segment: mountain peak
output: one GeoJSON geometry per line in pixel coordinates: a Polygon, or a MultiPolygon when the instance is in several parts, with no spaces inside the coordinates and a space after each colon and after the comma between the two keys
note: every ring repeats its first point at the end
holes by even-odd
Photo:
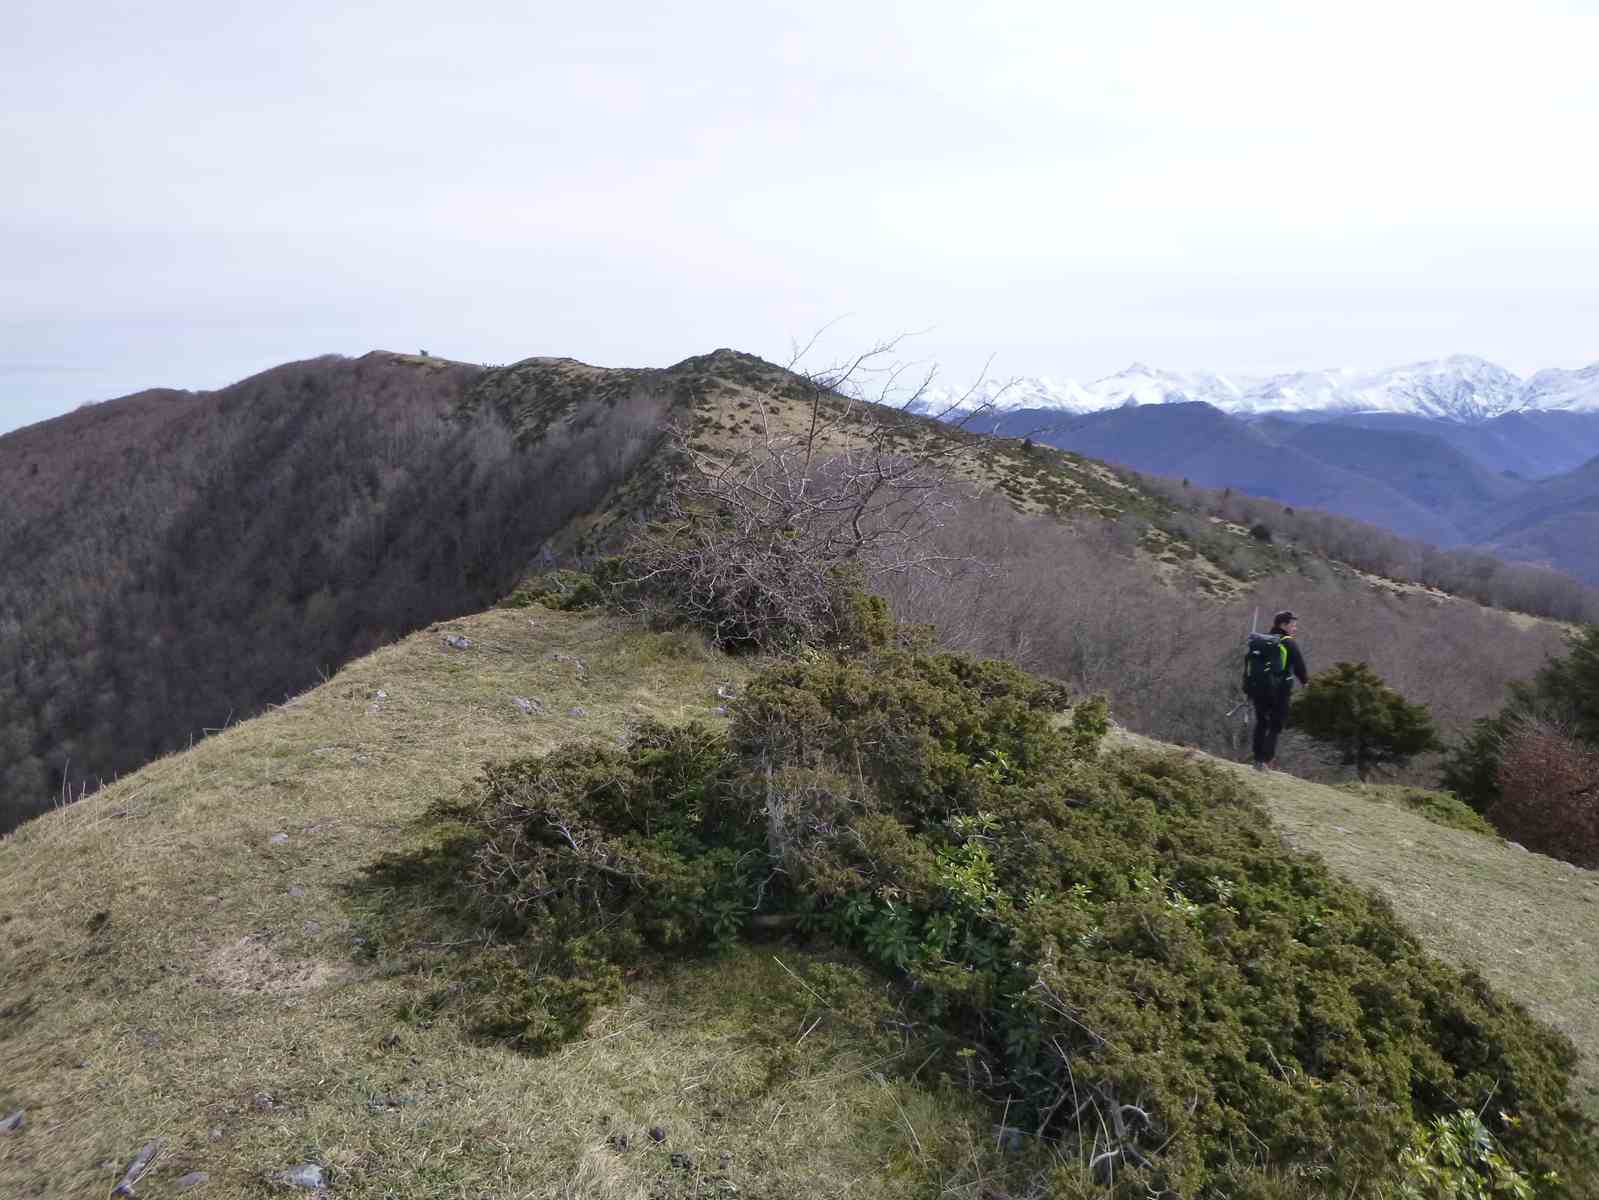
{"type": "Polygon", "coordinates": [[[1135,361],[1119,373],[1082,385],[1071,379],[1024,378],[1015,381],[1000,394],[991,388],[980,388],[961,406],[958,395],[945,389],[927,396],[921,410],[936,413],[952,406],[967,410],[988,402],[1001,411],[1050,409],[1078,415],[1122,406],[1203,401],[1233,415],[1261,415],[1269,413],[1391,413],[1470,423],[1485,421],[1515,411],[1599,412],[1599,363],[1576,370],[1546,369],[1526,380],[1478,355],[1459,353],[1440,359],[1421,361],[1378,371],[1337,368],[1234,379],[1208,372],[1172,372],[1135,361]]]}

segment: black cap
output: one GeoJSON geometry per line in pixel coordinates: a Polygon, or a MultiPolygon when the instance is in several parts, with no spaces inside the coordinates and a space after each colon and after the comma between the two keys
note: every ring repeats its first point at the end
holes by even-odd
{"type": "Polygon", "coordinates": [[[1290,610],[1284,610],[1277,613],[1274,617],[1274,625],[1279,626],[1284,626],[1288,623],[1297,619],[1294,613],[1290,610]]]}

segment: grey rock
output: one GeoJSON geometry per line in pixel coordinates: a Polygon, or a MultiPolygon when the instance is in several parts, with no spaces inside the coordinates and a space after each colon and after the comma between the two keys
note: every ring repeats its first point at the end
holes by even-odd
{"type": "Polygon", "coordinates": [[[657,1125],[652,1127],[648,1130],[648,1134],[652,1141],[659,1143],[664,1142],[667,1135],[663,1127],[657,1125]]]}
{"type": "Polygon", "coordinates": [[[306,895],[306,889],[300,885],[292,885],[288,890],[288,896],[295,899],[302,898],[306,895]]]}
{"type": "Polygon", "coordinates": [[[512,702],[518,710],[528,716],[543,711],[544,707],[543,703],[536,699],[521,697],[513,697],[512,702]]]}
{"type": "Polygon", "coordinates": [[[25,1110],[18,1110],[0,1121],[0,1133],[10,1133],[19,1131],[25,1126],[25,1110]]]}
{"type": "Polygon", "coordinates": [[[736,688],[732,683],[722,683],[716,689],[716,694],[718,698],[725,700],[730,700],[736,698],[737,693],[736,688]]]}
{"type": "Polygon", "coordinates": [[[573,706],[567,709],[567,715],[578,718],[586,717],[588,715],[586,709],[581,706],[573,706]]]}
{"type": "Polygon", "coordinates": [[[302,931],[305,936],[318,936],[321,932],[322,927],[320,922],[313,920],[308,920],[302,923],[302,931]]]}
{"type": "Polygon", "coordinates": [[[219,1141],[223,1139],[224,1135],[223,1129],[219,1126],[215,1126],[210,1128],[208,1135],[211,1141],[219,1141]]]}
{"type": "Polygon", "coordinates": [[[286,844],[289,840],[288,833],[280,831],[271,835],[268,840],[269,844],[274,845],[279,845],[286,844]]]}
{"type": "Polygon", "coordinates": [[[326,1186],[325,1170],[318,1164],[304,1163],[273,1173],[270,1177],[271,1181],[283,1185],[311,1190],[320,1189],[326,1186]]]}
{"type": "Polygon", "coordinates": [[[372,699],[379,701],[383,701],[389,698],[385,690],[381,689],[377,689],[372,694],[372,699]]]}
{"type": "Polygon", "coordinates": [[[174,1182],[178,1191],[187,1191],[203,1185],[209,1181],[209,1175],[205,1172],[196,1171],[183,1175],[174,1182]]]}
{"type": "Polygon", "coordinates": [[[470,639],[464,636],[455,634],[445,634],[443,638],[444,643],[450,647],[462,650],[471,649],[472,643],[470,639]]]}
{"type": "Polygon", "coordinates": [[[261,1112],[270,1112],[275,1106],[274,1098],[265,1091],[256,1093],[251,1102],[252,1108],[261,1112]]]}
{"type": "Polygon", "coordinates": [[[718,705],[714,710],[716,715],[725,717],[730,715],[730,711],[727,705],[718,705]]]}
{"type": "Polygon", "coordinates": [[[1009,1153],[1018,1153],[1023,1149],[1025,1134],[1020,1128],[1002,1125],[995,1127],[997,1144],[1009,1153]]]}

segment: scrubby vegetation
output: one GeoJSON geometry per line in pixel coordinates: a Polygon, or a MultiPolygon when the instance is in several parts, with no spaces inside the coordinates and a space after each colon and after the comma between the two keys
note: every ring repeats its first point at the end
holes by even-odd
{"type": "Polygon", "coordinates": [[[1059,1149],[1047,1186],[1056,1195],[1369,1196],[1400,1187],[1402,1155],[1427,1157],[1432,1119],[1481,1108],[1511,1170],[1549,1196],[1586,1196],[1599,1181],[1595,1141],[1566,1096],[1575,1049],[1475,978],[1430,960],[1383,905],[1279,845],[1262,813],[1232,777],[1171,755],[1100,753],[1104,710],[1006,664],[933,651],[913,633],[882,628],[871,651],[777,664],[756,678],[736,704],[731,730],[642,725],[626,747],[593,743],[493,765],[454,816],[467,840],[454,848],[500,941],[471,960],[436,1003],[462,1006],[481,1035],[542,1051],[569,1039],[630,970],[776,933],[834,943],[872,966],[895,991],[899,1070],[943,1077],[986,1098],[997,1121],[1059,1149]]]}
{"type": "Polygon", "coordinates": [[[1544,724],[1532,723],[1519,727],[1505,744],[1498,772],[1499,796],[1484,814],[1503,835],[1533,849],[1587,868],[1599,867],[1599,747],[1544,724]]]}
{"type": "Polygon", "coordinates": [[[1444,766],[1443,781],[1504,834],[1532,849],[1582,865],[1599,863],[1599,626],[1588,626],[1571,637],[1565,655],[1547,662],[1531,679],[1511,683],[1507,702],[1495,716],[1478,720],[1452,751],[1444,766]]]}

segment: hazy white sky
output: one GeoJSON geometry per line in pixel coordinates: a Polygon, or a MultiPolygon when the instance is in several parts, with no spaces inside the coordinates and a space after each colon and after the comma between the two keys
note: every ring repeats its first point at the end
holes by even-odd
{"type": "Polygon", "coordinates": [[[492,363],[556,353],[606,365],[662,365],[727,344],[774,358],[836,316],[823,357],[905,329],[930,329],[913,346],[964,383],[993,355],[995,374],[1104,375],[1135,359],[1178,369],[1252,370],[1341,365],[1376,367],[1456,352],[1478,353],[1520,372],[1599,361],[1599,72],[1599,3],[1449,3],[1045,2],[437,3],[12,0],[0,49],[0,431],[146,386],[215,387],[284,360],[389,347],[492,363]]]}

